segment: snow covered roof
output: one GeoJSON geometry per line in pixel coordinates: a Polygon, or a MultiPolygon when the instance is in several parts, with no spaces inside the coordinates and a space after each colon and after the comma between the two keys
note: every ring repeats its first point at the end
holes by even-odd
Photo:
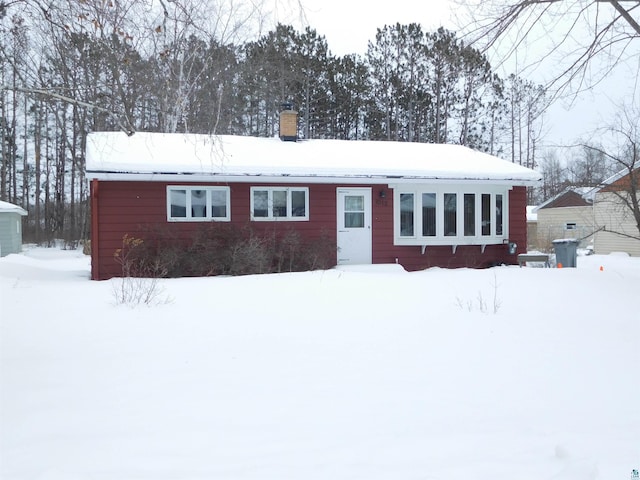
{"type": "MultiPolygon", "coordinates": [[[[595,194],[600,187],[566,187],[563,191],[548,199],[533,209],[533,213],[537,213],[541,209],[547,207],[567,195],[572,194],[579,197],[588,204],[592,204],[595,196],[595,194]]],[[[572,205],[564,204],[563,207],[570,206],[582,206],[580,205],[572,205]]]]}
{"type": "Polygon", "coordinates": [[[25,210],[19,206],[7,202],[1,201],[0,202],[0,212],[3,213],[8,212],[13,213],[17,213],[23,216],[25,216],[29,213],[25,210]]]}
{"type": "MultiPolygon", "coordinates": [[[[610,185],[621,179],[630,173],[628,168],[624,168],[619,171],[602,182],[602,185],[605,186],[610,185]]],[[[637,165],[633,166],[632,171],[640,168],[640,164],[635,164],[637,165]]]]}
{"type": "Polygon", "coordinates": [[[86,161],[88,179],[141,180],[186,180],[183,175],[189,175],[189,181],[241,181],[322,182],[344,180],[355,183],[372,183],[382,180],[396,183],[411,182],[422,182],[426,180],[491,182],[513,185],[535,185],[542,179],[539,173],[508,161],[458,145],[373,141],[309,140],[286,142],[273,138],[139,132],[130,137],[122,132],[96,132],[88,135],[86,161]]]}

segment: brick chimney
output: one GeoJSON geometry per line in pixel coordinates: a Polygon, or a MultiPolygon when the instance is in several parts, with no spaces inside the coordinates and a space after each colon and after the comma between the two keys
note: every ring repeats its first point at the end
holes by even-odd
{"type": "Polygon", "coordinates": [[[293,105],[290,103],[283,103],[279,119],[279,136],[282,141],[297,141],[297,111],[293,110],[293,105]]]}

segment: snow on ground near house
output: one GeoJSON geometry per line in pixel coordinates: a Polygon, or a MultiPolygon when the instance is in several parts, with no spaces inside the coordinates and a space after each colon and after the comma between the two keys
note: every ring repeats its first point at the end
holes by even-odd
{"type": "Polygon", "coordinates": [[[77,252],[36,248],[0,259],[0,476],[3,480],[346,479],[627,479],[640,464],[640,322],[637,297],[640,284],[640,259],[614,255],[579,257],[577,269],[499,267],[485,270],[429,270],[407,274],[398,268],[346,269],[317,272],[229,278],[177,279],[162,281],[160,304],[133,308],[114,304],[113,288],[119,281],[90,282],[88,258],[77,252]]]}

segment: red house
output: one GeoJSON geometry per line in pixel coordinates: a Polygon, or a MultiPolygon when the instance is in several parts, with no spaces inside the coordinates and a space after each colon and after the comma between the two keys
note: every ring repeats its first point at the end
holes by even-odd
{"type": "Polygon", "coordinates": [[[92,279],[105,279],[122,274],[113,253],[122,246],[123,235],[136,236],[145,225],[187,235],[205,222],[226,222],[261,229],[292,229],[308,240],[323,234],[335,239],[336,264],[366,264],[399,263],[409,271],[431,267],[478,267],[517,263],[517,254],[526,251],[526,187],[540,181],[539,173],[487,154],[456,145],[370,141],[315,140],[285,141],[275,138],[183,134],[103,132],[88,134],[86,160],[91,190],[92,279]]]}

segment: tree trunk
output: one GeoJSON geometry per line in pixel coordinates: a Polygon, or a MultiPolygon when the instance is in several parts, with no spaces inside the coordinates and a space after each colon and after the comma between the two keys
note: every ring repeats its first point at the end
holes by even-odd
{"type": "Polygon", "coordinates": [[[40,101],[36,102],[34,133],[34,145],[35,167],[35,243],[40,244],[41,240],[41,167],[42,129],[42,105],[40,101]]]}

